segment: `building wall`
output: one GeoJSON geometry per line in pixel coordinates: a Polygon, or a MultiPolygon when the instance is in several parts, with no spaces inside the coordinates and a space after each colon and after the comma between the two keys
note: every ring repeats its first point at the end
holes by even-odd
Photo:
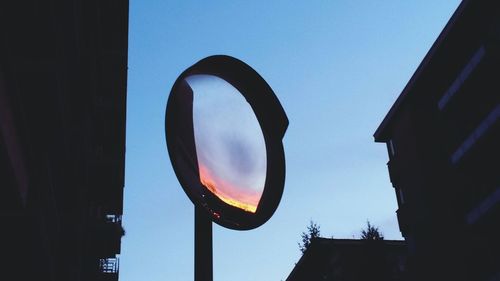
{"type": "Polygon", "coordinates": [[[448,280],[489,280],[497,277],[500,257],[497,239],[498,233],[494,225],[500,218],[500,175],[497,164],[500,154],[500,89],[498,84],[500,23],[500,6],[497,1],[482,0],[463,2],[441,34],[391,110],[375,135],[376,141],[387,142],[390,158],[388,165],[391,180],[396,192],[399,208],[397,213],[401,231],[407,241],[410,252],[410,265],[416,280],[433,277],[448,280]]]}
{"type": "Polygon", "coordinates": [[[322,238],[314,238],[307,249],[286,280],[291,281],[330,281],[345,280],[356,281],[373,280],[400,281],[405,280],[405,274],[407,251],[405,241],[383,240],[330,239],[322,238]]]}
{"type": "Polygon", "coordinates": [[[0,235],[0,280],[118,280],[116,257],[120,252],[120,242],[123,231],[121,223],[124,177],[126,87],[127,68],[128,1],[60,0],[30,1],[1,1],[0,6],[0,108],[0,166],[2,170],[0,180],[0,215],[3,223],[0,235]]]}

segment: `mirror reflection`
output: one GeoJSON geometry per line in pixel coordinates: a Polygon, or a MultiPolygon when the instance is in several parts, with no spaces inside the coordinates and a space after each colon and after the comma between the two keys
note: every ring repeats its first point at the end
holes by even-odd
{"type": "Polygon", "coordinates": [[[210,75],[192,75],[185,78],[193,92],[193,122],[195,143],[200,177],[200,181],[207,189],[224,202],[248,212],[255,213],[265,185],[267,163],[265,142],[260,125],[251,107],[238,90],[226,81],[216,76],[210,75]]]}

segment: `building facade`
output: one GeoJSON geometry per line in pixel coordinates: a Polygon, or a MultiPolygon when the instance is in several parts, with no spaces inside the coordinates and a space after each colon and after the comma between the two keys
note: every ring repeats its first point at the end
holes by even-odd
{"type": "Polygon", "coordinates": [[[414,280],[500,280],[500,229],[497,225],[500,220],[500,129],[500,28],[500,2],[492,0],[464,0],[457,9],[392,107],[374,134],[375,141],[386,143],[389,156],[388,169],[398,202],[397,215],[401,232],[408,244],[409,252],[409,269],[414,280]]]}
{"type": "Polygon", "coordinates": [[[309,246],[286,280],[287,281],[363,281],[371,280],[400,281],[404,280],[405,272],[407,249],[404,241],[386,240],[331,239],[321,238],[314,238],[309,246]]]}
{"type": "Polygon", "coordinates": [[[0,1],[0,218],[2,222],[0,229],[0,280],[38,280],[57,281],[80,280],[118,280],[120,244],[124,231],[121,225],[124,180],[126,91],[128,42],[128,1],[66,0],[43,1],[29,0],[25,1],[0,1]]]}

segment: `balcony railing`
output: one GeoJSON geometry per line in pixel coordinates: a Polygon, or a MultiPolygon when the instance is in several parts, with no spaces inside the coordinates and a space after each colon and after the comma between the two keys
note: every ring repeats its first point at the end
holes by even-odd
{"type": "Polygon", "coordinates": [[[101,272],[103,273],[110,274],[114,274],[118,273],[119,269],[119,260],[116,256],[115,258],[108,258],[100,259],[100,263],[99,267],[101,272]]]}
{"type": "Polygon", "coordinates": [[[121,222],[122,218],[122,216],[120,215],[109,214],[107,215],[106,216],[106,222],[111,223],[117,223],[121,222]]]}

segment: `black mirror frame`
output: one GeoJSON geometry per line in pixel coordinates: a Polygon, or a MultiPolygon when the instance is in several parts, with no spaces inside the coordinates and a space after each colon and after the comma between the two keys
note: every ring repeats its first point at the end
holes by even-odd
{"type": "Polygon", "coordinates": [[[168,151],[172,166],[181,185],[188,196],[195,206],[202,207],[214,222],[225,227],[238,230],[248,230],[258,227],[266,222],[274,213],[278,206],[282,196],[285,180],[285,159],[282,141],[289,123],[283,108],[271,88],[259,74],[245,63],[235,58],[224,55],[214,55],[201,60],[187,69],[178,77],[173,86],[168,99],[165,118],[165,131],[168,151]],[[192,93],[191,89],[184,80],[187,76],[201,74],[213,75],[223,79],[232,85],[242,94],[253,110],[262,130],[265,142],[267,157],[267,167],[265,184],[262,195],[255,213],[251,213],[225,203],[210,192],[204,192],[205,188],[200,183],[192,125],[179,124],[175,121],[192,117],[192,93]]]}

